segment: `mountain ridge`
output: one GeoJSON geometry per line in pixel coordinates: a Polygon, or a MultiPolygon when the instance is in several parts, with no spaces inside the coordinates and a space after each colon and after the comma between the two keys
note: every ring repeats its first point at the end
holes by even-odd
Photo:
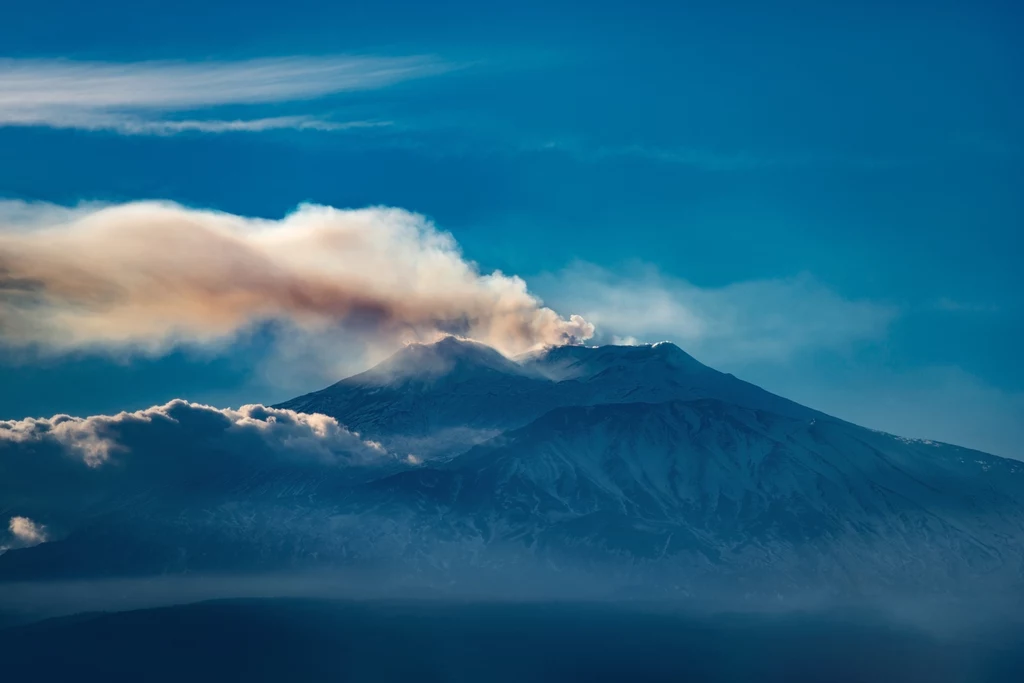
{"type": "Polygon", "coordinates": [[[632,346],[596,346],[570,345],[552,347],[509,360],[491,348],[491,355],[482,353],[480,343],[448,337],[432,345],[411,344],[370,370],[275,406],[305,412],[317,412],[341,419],[351,428],[385,443],[404,446],[402,438],[421,443],[433,434],[464,425],[468,413],[481,431],[461,439],[442,439],[438,453],[416,454],[451,456],[502,431],[522,426],[547,411],[560,406],[699,398],[716,398],[790,415],[830,417],[704,365],[670,342],[632,346]],[[437,373],[439,365],[455,372],[437,373]]]}

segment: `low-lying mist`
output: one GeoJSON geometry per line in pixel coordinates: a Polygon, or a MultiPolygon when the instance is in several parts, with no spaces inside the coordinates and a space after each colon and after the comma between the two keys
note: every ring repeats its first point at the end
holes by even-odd
{"type": "MultiPolygon", "coordinates": [[[[1022,630],[1007,622],[937,630],[934,612],[914,621],[867,609],[760,609],[741,612],[697,606],[627,602],[430,600],[386,599],[343,600],[289,597],[274,599],[235,599],[112,614],[89,614],[0,629],[0,653],[8,680],[56,681],[87,676],[94,680],[201,681],[245,680],[250,681],[680,681],[877,682],[884,681],[946,683],[1018,681],[1024,662],[1022,630]]],[[[59,601],[76,590],[94,592],[99,598],[121,595],[121,605],[144,598],[196,597],[232,587],[241,592],[320,591],[323,583],[221,579],[147,583],[125,582],[58,587],[59,601]]]]}
{"type": "Polygon", "coordinates": [[[520,568],[513,577],[502,573],[447,567],[443,576],[412,575],[383,564],[361,568],[241,574],[189,574],[74,580],[0,582],[0,626],[89,612],[115,612],[227,599],[296,598],[318,600],[390,601],[394,600],[471,603],[569,603],[628,606],[632,609],[653,609],[697,615],[725,614],[777,615],[796,614],[868,615],[872,618],[944,635],[979,632],[998,624],[1016,624],[1024,636],[1020,597],[1004,596],[943,597],[913,595],[897,591],[867,595],[837,595],[815,590],[776,591],[764,584],[758,589],[722,584],[673,595],[645,589],[641,584],[627,590],[584,571],[541,572],[520,568]]]}

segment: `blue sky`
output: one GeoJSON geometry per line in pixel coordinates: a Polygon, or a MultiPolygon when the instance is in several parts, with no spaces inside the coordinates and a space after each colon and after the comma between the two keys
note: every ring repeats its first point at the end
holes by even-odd
{"type": "MultiPolygon", "coordinates": [[[[1018,361],[1024,335],[1024,116],[1024,52],[1016,30],[1024,17],[1013,3],[415,3],[296,3],[103,2],[12,5],[0,26],[0,197],[34,206],[157,199],[249,217],[280,219],[305,202],[344,208],[390,206],[424,215],[453,237],[481,271],[515,274],[560,314],[580,313],[597,325],[596,341],[672,339],[704,361],[812,406],[872,427],[1024,457],[1024,364],[1018,361]]],[[[185,343],[142,352],[106,348],[44,349],[6,346],[0,354],[0,418],[140,408],[178,396],[217,403],[271,402],[324,385],[367,362],[366,346],[305,341],[283,353],[274,330],[258,329],[213,346],[185,343]]]]}

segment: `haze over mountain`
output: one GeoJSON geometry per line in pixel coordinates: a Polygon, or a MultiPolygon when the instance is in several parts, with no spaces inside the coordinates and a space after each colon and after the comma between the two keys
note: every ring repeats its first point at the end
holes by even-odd
{"type": "Polygon", "coordinates": [[[4,423],[1,513],[24,516],[46,532],[45,542],[16,544],[0,557],[2,580],[324,569],[375,573],[378,586],[503,595],[784,595],[927,595],[1020,596],[1024,572],[1024,463],[945,444],[911,440],[865,429],[784,399],[702,364],[671,343],[637,346],[559,346],[510,359],[483,344],[449,337],[433,344],[413,344],[364,373],[272,408],[248,407],[234,413],[178,402],[152,411],[75,424],[90,435],[95,460],[73,457],[58,433],[67,420],[4,423]]]}

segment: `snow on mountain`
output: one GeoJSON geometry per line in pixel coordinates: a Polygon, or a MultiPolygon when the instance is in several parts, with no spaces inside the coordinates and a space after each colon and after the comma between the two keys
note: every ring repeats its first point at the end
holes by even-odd
{"type": "Polygon", "coordinates": [[[411,540],[437,533],[438,520],[451,519],[470,533],[484,546],[518,541],[548,561],[565,562],[569,556],[628,558],[631,571],[640,574],[667,566],[678,568],[677,582],[726,576],[778,586],[844,590],[899,585],[905,590],[953,590],[965,584],[999,586],[1020,582],[1024,556],[1024,464],[951,446],[913,444],[833,419],[797,419],[708,399],[559,408],[520,429],[477,447],[439,468],[397,474],[369,484],[375,493],[386,492],[392,505],[418,510],[420,527],[409,530],[411,540]]]}
{"type": "Polygon", "coordinates": [[[322,390],[283,403],[279,407],[305,412],[320,412],[337,418],[353,430],[400,449],[417,450],[417,456],[453,455],[500,432],[524,425],[551,409],[563,406],[629,402],[716,398],[747,407],[772,410],[785,415],[812,416],[818,413],[702,364],[671,343],[637,346],[562,346],[531,353],[512,360],[479,343],[449,337],[432,345],[411,344],[374,368],[322,390]]]}
{"type": "Polygon", "coordinates": [[[93,500],[64,538],[0,556],[0,580],[58,574],[138,574],[185,571],[231,571],[319,566],[387,568],[389,575],[455,588],[467,581],[544,583],[554,575],[595,582],[612,591],[638,586],[644,594],[690,594],[711,588],[779,592],[811,590],[850,594],[911,590],[929,594],[1021,593],[1024,582],[1024,464],[945,444],[901,439],[832,418],[705,366],[671,343],[632,347],[559,346],[511,359],[481,344],[450,338],[431,345],[412,344],[369,371],[282,405],[295,411],[324,413],[395,453],[436,457],[419,466],[393,457],[388,467],[352,476],[285,464],[232,475],[220,468],[217,482],[203,482],[202,496],[189,497],[189,489],[147,489],[145,497],[93,500]]]}
{"type": "Polygon", "coordinates": [[[394,449],[407,451],[419,457],[454,454],[473,444],[481,442],[512,426],[519,426],[547,410],[563,404],[563,399],[551,389],[552,382],[529,371],[491,348],[479,343],[449,337],[433,344],[411,344],[370,370],[343,380],[323,390],[295,398],[278,406],[302,412],[318,412],[334,417],[343,416],[347,426],[394,449]]]}
{"type": "Polygon", "coordinates": [[[630,346],[570,346],[552,347],[539,353],[524,356],[519,359],[524,368],[560,382],[574,381],[581,385],[586,401],[572,401],[571,405],[705,398],[714,398],[746,407],[773,411],[778,414],[807,417],[821,414],[748,383],[704,365],[671,342],[630,346]]]}

